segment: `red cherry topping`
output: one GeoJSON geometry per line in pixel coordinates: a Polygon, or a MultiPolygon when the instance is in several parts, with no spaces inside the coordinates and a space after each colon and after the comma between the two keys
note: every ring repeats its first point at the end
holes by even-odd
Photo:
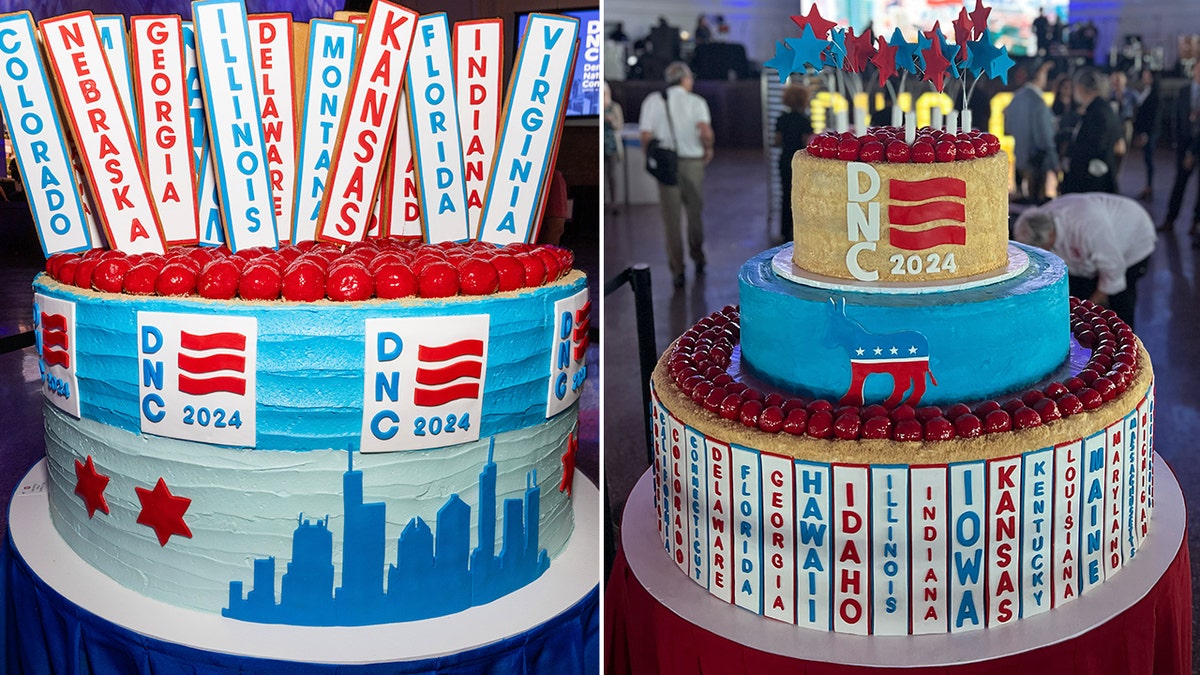
{"type": "Polygon", "coordinates": [[[499,275],[495,267],[489,262],[476,259],[468,259],[460,267],[459,273],[461,290],[464,295],[488,295],[497,291],[499,287],[499,275]]]}
{"type": "MultiPolygon", "coordinates": [[[[124,279],[132,266],[125,258],[113,258],[104,259],[98,263],[92,261],[85,261],[94,268],[91,274],[91,284],[96,290],[113,293],[120,293],[123,286],[124,279]]],[[[77,267],[77,277],[80,276],[77,267]]]]}
{"type": "Polygon", "coordinates": [[[932,163],[935,158],[934,146],[929,140],[918,140],[912,146],[910,155],[913,163],[932,163]]]}
{"type": "Polygon", "coordinates": [[[955,425],[944,417],[935,417],[926,421],[924,425],[924,439],[932,441],[945,441],[954,438],[955,434],[955,425]]]}
{"type": "Polygon", "coordinates": [[[834,434],[837,438],[845,440],[853,440],[858,438],[862,424],[860,417],[856,414],[848,413],[841,413],[836,419],[834,423],[834,434]]]}
{"type": "Polygon", "coordinates": [[[957,436],[964,438],[975,438],[982,435],[983,427],[979,418],[974,413],[966,413],[955,419],[954,423],[957,436]]]}
{"type": "Polygon", "coordinates": [[[242,298],[248,300],[274,300],[280,297],[282,281],[282,274],[278,269],[269,263],[259,262],[260,258],[246,267],[239,281],[238,295],[242,298]]]}
{"type": "Polygon", "coordinates": [[[1011,430],[1012,424],[1011,414],[1003,410],[992,410],[984,419],[984,427],[987,433],[999,433],[1011,430]]]}
{"type": "Polygon", "coordinates": [[[884,415],[879,415],[867,418],[861,431],[862,437],[872,439],[886,439],[891,437],[892,420],[884,415]]]}
{"type": "Polygon", "coordinates": [[[918,441],[922,440],[923,432],[921,423],[914,418],[899,420],[893,428],[892,435],[892,439],[896,441],[918,441]]]}
{"type": "Polygon", "coordinates": [[[957,157],[956,145],[953,141],[945,140],[939,140],[934,147],[935,156],[937,161],[942,163],[955,161],[957,157]]]}
{"type": "Polygon", "coordinates": [[[371,297],[374,291],[372,278],[366,267],[361,264],[350,263],[330,269],[326,281],[326,295],[330,300],[339,301],[358,301],[365,300],[371,297]]]}
{"type": "Polygon", "coordinates": [[[860,145],[858,139],[850,138],[841,140],[838,146],[838,150],[837,159],[844,161],[855,161],[859,159],[859,153],[860,145]]]}
{"type": "Polygon", "coordinates": [[[808,419],[807,434],[812,437],[817,438],[827,439],[831,437],[833,433],[833,418],[831,412],[827,410],[821,410],[811,414],[808,419]]]}
{"type": "Polygon", "coordinates": [[[153,295],[158,274],[158,270],[155,264],[151,262],[141,262],[131,268],[124,278],[123,289],[125,293],[136,295],[153,295]]]}
{"type": "Polygon", "coordinates": [[[1035,410],[1028,407],[1022,406],[1015,411],[1012,416],[1012,426],[1016,429],[1025,429],[1040,426],[1042,423],[1042,418],[1035,410]]]}
{"type": "Polygon", "coordinates": [[[297,259],[284,272],[281,284],[281,295],[286,300],[296,302],[311,302],[324,299],[326,292],[326,275],[324,269],[317,263],[307,259],[297,259]]]}
{"type": "Polygon", "coordinates": [[[198,279],[198,272],[194,268],[195,262],[185,257],[177,261],[168,262],[160,271],[155,286],[156,294],[163,296],[186,296],[195,293],[198,279]]]}
{"type": "Polygon", "coordinates": [[[895,140],[887,145],[886,154],[889,162],[894,163],[908,163],[910,156],[909,146],[900,140],[895,140]]]}
{"type": "Polygon", "coordinates": [[[762,402],[753,400],[748,400],[743,402],[739,417],[742,424],[747,427],[753,428],[757,428],[759,424],[759,418],[763,410],[762,402]]]}
{"type": "Polygon", "coordinates": [[[200,296],[209,299],[231,299],[236,295],[240,274],[238,266],[228,258],[221,258],[212,261],[203,269],[197,284],[197,290],[200,296]]]}
{"type": "Polygon", "coordinates": [[[803,435],[807,429],[808,414],[806,408],[796,408],[788,412],[783,426],[783,430],[788,433],[794,435],[803,435]]]}
{"type": "Polygon", "coordinates": [[[785,418],[784,414],[779,406],[769,406],[764,408],[759,416],[758,425],[759,429],[767,433],[776,433],[782,430],[785,418]]]}
{"type": "Polygon", "coordinates": [[[864,162],[871,163],[877,163],[882,161],[885,156],[885,145],[877,140],[872,139],[863,142],[859,152],[859,159],[864,162]]]}
{"type": "Polygon", "coordinates": [[[459,292],[459,276],[457,268],[451,263],[444,261],[432,263],[418,274],[419,293],[421,297],[430,298],[438,298],[454,296],[459,292]]]}
{"type": "Polygon", "coordinates": [[[1062,415],[1057,405],[1053,399],[1047,398],[1043,398],[1035,403],[1033,408],[1040,416],[1043,424],[1061,419],[1062,415]]]}

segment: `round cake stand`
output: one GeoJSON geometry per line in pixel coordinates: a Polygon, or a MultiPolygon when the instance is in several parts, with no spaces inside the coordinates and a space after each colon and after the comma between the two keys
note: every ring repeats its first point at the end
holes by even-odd
{"type": "Polygon", "coordinates": [[[61,538],[51,522],[46,486],[46,460],[41,461],[25,476],[14,495],[9,513],[9,532],[16,553],[37,577],[69,602],[117,626],[160,641],[212,653],[311,664],[382,664],[429,659],[466,652],[518,636],[554,620],[597,592],[600,554],[599,492],[580,472],[573,481],[574,530],[565,550],[553,560],[547,571],[535,582],[495,601],[448,616],[418,621],[354,627],[310,627],[251,623],[165,604],[125,588],[81,560],[61,538]]]}
{"type": "Polygon", "coordinates": [[[1180,550],[1187,518],[1179,484],[1163,460],[1155,454],[1154,475],[1154,506],[1149,533],[1135,557],[1111,580],[1062,607],[1006,626],[963,633],[916,636],[858,636],[811,630],[765,618],[715,598],[679,570],[665,553],[656,526],[652,477],[649,471],[641,478],[628,499],[621,527],[621,542],[628,566],[652,598],[688,623],[755,650],[790,658],[848,666],[901,668],[944,667],[990,660],[1041,648],[1084,634],[1130,608],[1154,588],[1180,550]]]}

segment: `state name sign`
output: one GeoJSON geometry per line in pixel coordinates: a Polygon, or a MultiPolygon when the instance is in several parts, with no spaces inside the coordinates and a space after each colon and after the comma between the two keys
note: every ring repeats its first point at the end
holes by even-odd
{"type": "Polygon", "coordinates": [[[407,75],[407,88],[421,216],[426,243],[467,241],[471,235],[468,225],[464,171],[448,20],[444,12],[420,17],[407,75]]]}
{"type": "Polygon", "coordinates": [[[115,81],[122,105],[130,122],[135,141],[140,144],[141,139],[140,122],[135,110],[135,105],[133,71],[127,38],[124,15],[100,15],[92,17],[99,31],[102,45],[115,81]]]}
{"type": "Polygon", "coordinates": [[[224,244],[225,239],[222,227],[220,205],[214,165],[205,115],[204,102],[196,53],[195,30],[192,22],[183,22],[181,27],[183,36],[186,85],[192,134],[193,167],[197,177],[196,189],[198,204],[199,245],[214,247],[224,244]]]}
{"type": "Polygon", "coordinates": [[[167,245],[193,245],[199,242],[198,205],[195,189],[196,179],[191,152],[191,128],[186,86],[186,72],[181,19],[177,16],[136,16],[131,19],[132,52],[136,75],[136,108],[141,124],[141,146],[151,189],[161,220],[167,245]]]}
{"type": "Polygon", "coordinates": [[[407,92],[402,90],[397,108],[396,123],[390,150],[390,158],[380,200],[380,217],[386,236],[407,239],[422,238],[422,230],[420,202],[416,179],[407,92]]]}
{"type": "Polygon", "coordinates": [[[42,21],[39,25],[43,38],[43,45],[59,85],[60,99],[66,112],[66,122],[77,142],[80,156],[97,211],[111,246],[127,253],[164,253],[165,244],[157,214],[127,116],[124,111],[91,13],[84,11],[42,21]]]}
{"type": "Polygon", "coordinates": [[[0,106],[8,123],[15,158],[29,189],[25,192],[45,257],[60,252],[87,250],[93,246],[84,213],[84,205],[75,184],[69,149],[60,124],[56,104],[41,57],[32,17],[28,11],[0,17],[0,59],[6,77],[0,77],[0,106]]]}
{"type": "Polygon", "coordinates": [[[357,29],[354,24],[315,19],[311,22],[307,62],[307,77],[299,125],[300,137],[296,199],[292,229],[292,243],[315,240],[319,215],[343,109],[347,101],[357,45],[357,29]]]}
{"type": "Polygon", "coordinates": [[[278,240],[283,241],[291,240],[296,171],[296,147],[295,74],[293,67],[293,35],[291,14],[275,14],[253,15],[249,17],[251,50],[260,96],[263,132],[267,151],[267,161],[278,240]]]}
{"type": "Polygon", "coordinates": [[[453,43],[456,95],[464,161],[469,231],[473,234],[479,231],[483,207],[483,199],[488,189],[488,182],[495,154],[498,137],[500,111],[503,94],[502,72],[503,54],[503,19],[483,19],[454,23],[453,43]]]}
{"type": "Polygon", "coordinates": [[[517,56],[512,77],[489,191],[485,203],[477,239],[498,244],[532,241],[539,227],[549,173],[553,165],[569,82],[578,45],[578,20],[574,18],[533,13],[528,19],[526,33],[517,56]]]}
{"type": "Polygon", "coordinates": [[[277,248],[278,242],[266,156],[266,146],[261,123],[261,109],[252,60],[247,14],[242,0],[197,0],[193,5],[194,26],[196,33],[198,62],[205,99],[205,107],[227,243],[233,252],[259,246],[277,248]]]}
{"type": "Polygon", "coordinates": [[[362,40],[346,109],[333,155],[328,184],[318,220],[318,240],[340,243],[353,243],[365,237],[375,199],[382,177],[386,146],[395,123],[395,111],[411,48],[418,14],[404,7],[384,0],[378,0],[373,4],[362,40]]]}

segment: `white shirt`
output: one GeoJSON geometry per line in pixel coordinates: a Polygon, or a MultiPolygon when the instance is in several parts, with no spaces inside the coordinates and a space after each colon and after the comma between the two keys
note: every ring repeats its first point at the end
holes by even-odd
{"type": "Polygon", "coordinates": [[[705,151],[699,128],[700,123],[711,124],[709,107],[703,97],[687,91],[680,85],[673,85],[666,90],[668,103],[670,107],[670,117],[674,130],[674,138],[678,143],[678,147],[674,144],[662,95],[657,91],[644,98],[639,117],[639,129],[643,132],[648,132],[668,148],[675,148],[681,159],[700,159],[704,157],[705,151]]]}
{"type": "Polygon", "coordinates": [[[1118,195],[1103,193],[1075,193],[1062,196],[1046,204],[1043,208],[1056,216],[1056,238],[1051,251],[1065,261],[1070,274],[1087,278],[1098,277],[1098,290],[1112,296],[1126,289],[1125,273],[1127,268],[1147,257],[1154,251],[1157,237],[1154,224],[1148,212],[1135,200],[1118,195]]]}

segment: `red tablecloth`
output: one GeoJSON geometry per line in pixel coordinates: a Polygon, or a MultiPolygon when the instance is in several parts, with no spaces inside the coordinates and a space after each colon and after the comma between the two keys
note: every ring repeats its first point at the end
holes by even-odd
{"type": "MultiPolygon", "coordinates": [[[[1191,584],[1186,532],[1181,546],[1167,570],[1149,594],[1120,615],[1081,636],[1040,649],[985,662],[949,667],[904,670],[912,674],[996,675],[1052,673],[1056,675],[1183,675],[1191,673],[1191,584]]],[[[605,594],[605,661],[608,674],[673,675],[708,673],[723,675],[794,673],[809,675],[876,673],[882,669],[836,665],[792,659],[751,649],[689,623],[656,601],[638,580],[619,551],[605,594]]]]}

